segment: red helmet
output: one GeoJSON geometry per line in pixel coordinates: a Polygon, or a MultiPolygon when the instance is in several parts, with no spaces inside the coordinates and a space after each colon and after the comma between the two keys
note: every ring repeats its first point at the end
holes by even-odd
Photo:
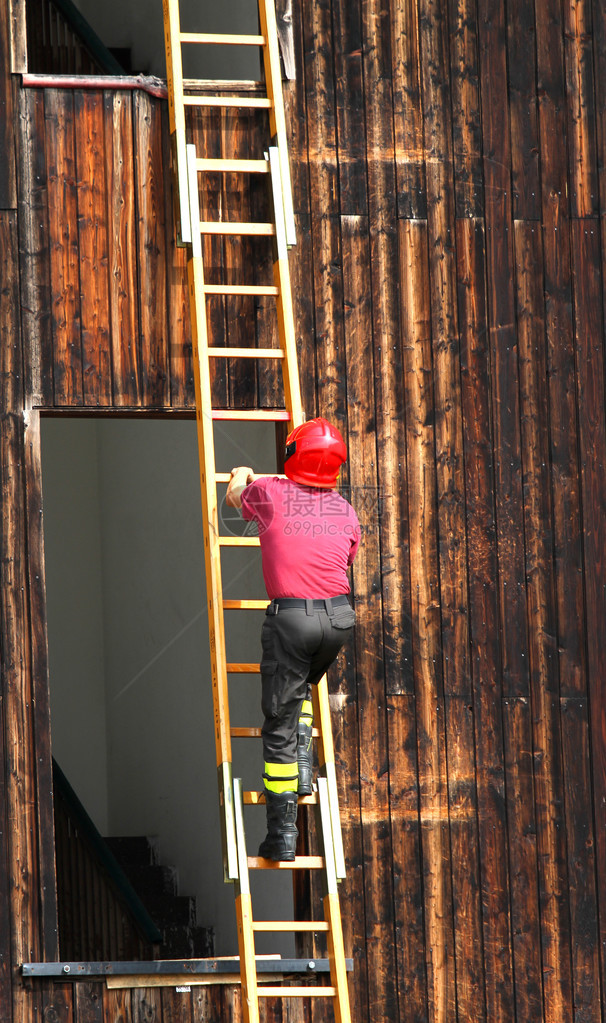
{"type": "Polygon", "coordinates": [[[286,443],[284,471],[288,478],[300,484],[322,488],[331,488],[335,486],[340,468],[347,458],[347,448],[338,429],[322,418],[316,418],[297,427],[288,435],[286,443]]]}

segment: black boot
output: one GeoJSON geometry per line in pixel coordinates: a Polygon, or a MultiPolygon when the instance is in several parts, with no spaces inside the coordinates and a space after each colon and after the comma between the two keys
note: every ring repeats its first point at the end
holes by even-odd
{"type": "Polygon", "coordinates": [[[293,861],[295,857],[295,851],[298,832],[296,825],[297,811],[297,793],[293,792],[276,793],[265,789],[268,834],[259,847],[258,856],[276,861],[293,861]]]}
{"type": "Polygon", "coordinates": [[[298,794],[302,796],[312,795],[312,768],[313,764],[312,741],[312,724],[307,724],[301,719],[299,719],[297,733],[297,755],[299,779],[298,782],[298,794]]]}

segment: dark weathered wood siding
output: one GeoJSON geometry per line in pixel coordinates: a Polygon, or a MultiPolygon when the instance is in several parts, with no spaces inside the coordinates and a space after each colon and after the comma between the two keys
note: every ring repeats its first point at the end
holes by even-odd
{"type": "MultiPolygon", "coordinates": [[[[297,80],[286,85],[299,242],[291,261],[305,409],[332,418],[349,437],[348,485],[364,527],[364,542],[353,570],[359,622],[354,646],[333,675],[335,725],[349,876],[343,887],[347,949],[356,959],[352,988],[356,1023],[400,1020],[407,1023],[604,1023],[606,912],[606,520],[604,326],[606,206],[606,7],[596,0],[304,0],[294,7],[297,80]]],[[[229,993],[110,993],[96,987],[22,990],[15,971],[21,961],[55,955],[42,543],[40,534],[37,417],[23,408],[191,410],[193,398],[183,252],[174,247],[165,104],[141,91],[22,89],[8,74],[7,8],[1,8],[0,194],[2,423],[1,635],[4,772],[0,781],[0,895],[11,910],[0,922],[0,1018],[30,1021],[41,997],[60,1020],[131,1018],[194,1021],[237,1010],[229,993]]],[[[250,299],[210,300],[209,313],[215,343],[266,343],[276,330],[269,308],[250,299]]],[[[249,115],[200,116],[193,128],[202,153],[236,153],[260,125],[249,115]]],[[[229,373],[221,359],[214,388],[218,401],[239,406],[279,403],[278,383],[229,373]]],[[[264,205],[263,193],[210,176],[202,196],[210,219],[225,207],[234,218],[264,205]]],[[[210,265],[269,275],[268,254],[247,243],[205,241],[210,265]]]]}

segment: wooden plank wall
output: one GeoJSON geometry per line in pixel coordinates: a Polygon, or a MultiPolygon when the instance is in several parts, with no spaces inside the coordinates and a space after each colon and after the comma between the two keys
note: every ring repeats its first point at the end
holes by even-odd
{"type": "MultiPolygon", "coordinates": [[[[528,1023],[605,1023],[606,857],[605,471],[604,328],[606,217],[606,8],[597,0],[301,0],[293,12],[297,79],[286,87],[299,244],[291,257],[305,411],[333,419],[347,434],[350,450],[347,484],[364,526],[364,542],[353,571],[359,622],[354,645],[331,678],[349,875],[343,887],[347,947],[356,962],[352,985],[355,1023],[528,1023]]],[[[2,432],[1,628],[4,773],[0,787],[0,894],[11,907],[0,923],[0,1018],[70,1020],[239,1018],[237,1002],[226,992],[197,995],[113,993],[91,986],[23,989],[15,975],[19,961],[53,955],[52,837],[44,657],[42,543],[39,526],[38,425],[23,409],[189,411],[193,398],[183,253],[173,245],[165,105],[143,92],[18,89],[8,74],[7,4],[2,0],[0,136],[6,143],[0,169],[2,432]]],[[[215,343],[267,343],[276,327],[263,303],[211,300],[210,317],[215,343]]],[[[260,126],[245,116],[211,114],[191,126],[207,156],[238,149],[260,126]]],[[[223,364],[214,379],[215,395],[235,406],[278,403],[278,383],[227,373],[223,364]]],[[[210,220],[225,206],[234,218],[265,203],[261,194],[209,176],[201,196],[210,220]]],[[[224,262],[234,276],[253,262],[258,283],[269,270],[267,252],[206,241],[209,266],[224,262]]]]}
{"type": "MultiPolygon", "coordinates": [[[[167,104],[146,92],[115,89],[24,88],[20,92],[20,257],[24,296],[22,312],[26,361],[26,384],[33,406],[62,409],[193,409],[194,399],[185,251],[175,245],[169,162],[167,104]]],[[[246,297],[209,299],[209,320],[215,344],[269,344],[277,328],[270,302],[246,297]]],[[[258,119],[246,111],[192,115],[191,135],[202,154],[235,156],[252,150],[262,157],[264,133],[258,119]]],[[[208,281],[218,283],[220,266],[226,267],[228,281],[258,283],[272,283],[271,249],[268,239],[205,238],[208,281]]],[[[231,219],[259,217],[266,220],[268,196],[258,187],[249,189],[243,175],[207,175],[201,186],[201,199],[208,220],[218,219],[226,208],[231,219]]],[[[280,389],[271,371],[257,384],[255,372],[229,374],[224,364],[213,372],[215,404],[238,407],[280,404],[280,389]]]]}
{"type": "Polygon", "coordinates": [[[351,493],[365,527],[365,542],[353,570],[359,621],[354,648],[332,680],[339,713],[338,750],[350,872],[345,889],[347,944],[355,956],[355,1018],[360,1021],[603,1021],[606,902],[604,685],[606,450],[604,403],[605,5],[547,0],[302,0],[295,24],[297,83],[287,92],[299,239],[295,266],[296,298],[301,351],[306,410],[331,417],[349,433],[351,493]]]}

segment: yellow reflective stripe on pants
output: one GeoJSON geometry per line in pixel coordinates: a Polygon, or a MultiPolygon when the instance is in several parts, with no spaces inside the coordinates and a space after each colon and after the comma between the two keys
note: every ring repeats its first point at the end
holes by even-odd
{"type": "Polygon", "coordinates": [[[289,792],[296,792],[298,785],[298,762],[296,762],[286,764],[265,762],[264,782],[265,788],[270,791],[278,793],[289,792]]]}

